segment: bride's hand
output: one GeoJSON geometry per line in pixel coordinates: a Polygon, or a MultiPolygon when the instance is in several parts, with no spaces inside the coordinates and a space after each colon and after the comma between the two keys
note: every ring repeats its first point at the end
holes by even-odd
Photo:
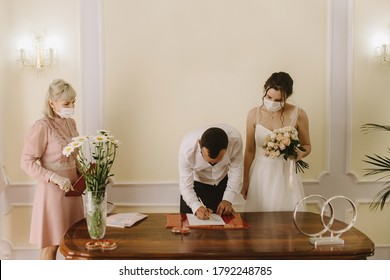
{"type": "Polygon", "coordinates": [[[297,154],[297,156],[293,159],[296,161],[298,161],[302,159],[303,157],[303,152],[297,148],[295,149],[297,154]]]}

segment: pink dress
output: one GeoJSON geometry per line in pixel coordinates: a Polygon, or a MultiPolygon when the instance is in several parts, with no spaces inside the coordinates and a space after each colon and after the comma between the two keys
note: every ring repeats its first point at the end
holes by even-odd
{"type": "Polygon", "coordinates": [[[41,249],[51,245],[59,245],[62,237],[69,227],[84,217],[83,202],[81,196],[77,196],[65,197],[64,192],[55,184],[49,181],[50,175],[54,172],[62,176],[69,178],[72,184],[78,179],[75,158],[62,155],[62,149],[70,142],[72,138],[78,135],[74,119],[64,119],[57,117],[53,119],[44,117],[33,124],[26,134],[24,147],[21,159],[21,167],[28,175],[35,179],[37,183],[34,200],[32,215],[30,235],[30,243],[38,245],[41,249]]]}

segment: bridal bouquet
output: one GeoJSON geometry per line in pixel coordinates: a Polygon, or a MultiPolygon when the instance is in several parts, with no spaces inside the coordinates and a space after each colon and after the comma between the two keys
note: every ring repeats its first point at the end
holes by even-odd
{"type": "MultiPolygon", "coordinates": [[[[300,144],[298,136],[298,132],[293,126],[287,126],[282,128],[277,129],[267,136],[263,145],[263,149],[265,150],[265,156],[275,158],[282,156],[285,160],[297,158],[298,155],[297,150],[306,151],[300,144]]],[[[302,172],[309,167],[308,163],[302,160],[298,160],[296,163],[296,172],[302,172]]]]}

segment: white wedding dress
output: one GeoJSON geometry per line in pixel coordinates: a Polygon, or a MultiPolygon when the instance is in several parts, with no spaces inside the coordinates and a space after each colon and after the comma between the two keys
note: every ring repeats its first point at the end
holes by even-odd
{"type": "MultiPolygon", "coordinates": [[[[295,163],[290,160],[286,160],[281,156],[275,159],[265,156],[262,146],[267,135],[273,132],[257,122],[255,129],[255,133],[256,153],[250,169],[250,179],[246,202],[245,201],[244,212],[273,211],[293,211],[296,205],[304,196],[303,187],[300,175],[295,172],[295,163]],[[290,164],[294,164],[292,169],[290,164]]],[[[287,126],[295,126],[299,110],[297,106],[295,110],[292,114],[289,122],[287,122],[287,126]]]]}

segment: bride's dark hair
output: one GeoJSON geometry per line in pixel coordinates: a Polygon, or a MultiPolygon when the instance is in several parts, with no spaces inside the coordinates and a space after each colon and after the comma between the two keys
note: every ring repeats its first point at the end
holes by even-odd
{"type": "Polygon", "coordinates": [[[289,74],[284,72],[275,72],[268,78],[264,85],[264,97],[269,89],[271,88],[277,90],[279,90],[282,94],[282,98],[284,102],[286,100],[292,95],[293,91],[293,80],[289,74]]]}
{"type": "MultiPolygon", "coordinates": [[[[264,102],[264,97],[265,97],[269,89],[273,89],[277,91],[280,91],[282,95],[282,101],[283,103],[292,95],[293,91],[293,80],[289,74],[285,72],[275,72],[267,79],[264,85],[264,87],[262,99],[264,102]]],[[[282,124],[284,121],[283,113],[284,111],[284,106],[282,106],[281,116],[282,124]]]]}

